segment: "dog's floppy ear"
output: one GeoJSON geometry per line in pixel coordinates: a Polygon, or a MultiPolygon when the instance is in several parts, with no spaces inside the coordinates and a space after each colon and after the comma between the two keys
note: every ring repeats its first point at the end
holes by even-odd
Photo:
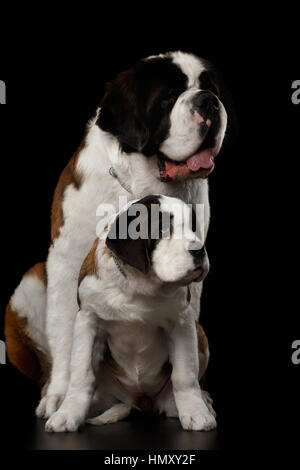
{"type": "Polygon", "coordinates": [[[101,129],[112,134],[117,137],[120,143],[122,150],[126,152],[141,151],[146,145],[149,139],[149,130],[147,126],[143,108],[144,104],[138,95],[138,86],[135,79],[135,70],[134,68],[127,71],[120,73],[114,81],[108,84],[106,93],[101,103],[101,107],[97,123],[101,129]]]}
{"type": "Polygon", "coordinates": [[[151,263],[149,250],[151,241],[150,237],[151,229],[151,204],[159,204],[159,198],[156,196],[148,196],[132,204],[127,211],[123,212],[119,215],[111,226],[106,240],[106,244],[111,251],[118,257],[126,263],[145,274],[148,272],[151,263]],[[132,239],[132,229],[136,228],[140,235],[132,239]],[[141,207],[145,209],[140,212],[141,207]],[[137,212],[135,216],[131,214],[137,212]],[[138,226],[134,223],[138,221],[138,226]],[[131,223],[135,224],[132,228],[131,223]]]}

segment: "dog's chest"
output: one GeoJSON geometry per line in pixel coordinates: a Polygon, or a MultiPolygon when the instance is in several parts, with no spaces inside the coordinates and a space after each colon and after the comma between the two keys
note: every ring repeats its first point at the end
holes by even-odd
{"type": "Polygon", "coordinates": [[[105,322],[105,327],[108,333],[108,337],[107,341],[112,356],[122,372],[118,378],[124,385],[135,388],[136,393],[147,392],[147,386],[151,386],[151,389],[155,384],[156,380],[160,380],[160,374],[163,366],[168,359],[168,351],[166,335],[162,328],[155,325],[148,324],[141,322],[124,322],[112,321],[110,322],[105,322]]]}

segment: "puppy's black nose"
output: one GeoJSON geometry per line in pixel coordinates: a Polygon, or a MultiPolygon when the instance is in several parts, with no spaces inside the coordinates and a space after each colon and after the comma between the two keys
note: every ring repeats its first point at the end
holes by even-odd
{"type": "Polygon", "coordinates": [[[196,249],[190,249],[189,251],[196,260],[200,262],[202,261],[206,254],[206,251],[204,245],[202,248],[198,250],[196,249]]]}
{"type": "Polygon", "coordinates": [[[203,115],[206,117],[210,117],[217,113],[220,109],[220,105],[218,100],[216,96],[212,93],[209,91],[199,91],[195,96],[193,100],[193,103],[201,115],[203,115]]]}

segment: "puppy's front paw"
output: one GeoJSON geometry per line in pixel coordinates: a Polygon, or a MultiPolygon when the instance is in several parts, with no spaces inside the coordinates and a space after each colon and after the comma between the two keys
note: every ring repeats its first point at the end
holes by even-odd
{"type": "Polygon", "coordinates": [[[198,400],[188,403],[187,403],[180,407],[179,418],[182,425],[183,429],[187,430],[200,431],[208,431],[216,428],[216,420],[212,413],[208,409],[203,401],[204,400],[198,400]]]}
{"type": "Polygon", "coordinates": [[[35,412],[37,417],[42,418],[49,418],[60,406],[64,398],[64,394],[50,394],[52,395],[47,395],[42,398],[35,412]]]}
{"type": "Polygon", "coordinates": [[[45,428],[46,432],[76,432],[82,421],[82,420],[71,413],[67,411],[61,411],[59,410],[50,417],[46,423],[45,428]]]}

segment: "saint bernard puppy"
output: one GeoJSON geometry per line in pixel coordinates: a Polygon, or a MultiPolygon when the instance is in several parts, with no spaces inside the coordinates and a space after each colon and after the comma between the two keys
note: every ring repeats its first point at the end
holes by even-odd
{"type": "MultiPolygon", "coordinates": [[[[142,60],[130,69],[121,73],[110,84],[94,119],[88,124],[84,140],[62,173],[54,194],[51,221],[51,243],[45,269],[42,264],[35,266],[25,277],[30,280],[29,293],[36,288],[42,302],[46,302],[46,315],[40,318],[36,315],[39,310],[26,291],[22,292],[22,281],[7,309],[6,318],[7,351],[11,362],[28,375],[41,378],[44,385],[42,397],[36,411],[37,416],[48,418],[56,411],[62,402],[68,388],[73,328],[78,306],[76,293],[80,268],[95,239],[97,225],[103,215],[101,204],[112,204],[118,209],[120,195],[133,201],[154,193],[179,198],[185,202],[204,205],[204,231],[207,235],[210,214],[207,177],[214,167],[214,159],[221,148],[227,125],[227,114],[219,96],[219,86],[210,64],[190,53],[172,52],[162,55],[152,56],[142,60]],[[34,348],[41,330],[44,334],[47,347],[51,352],[51,366],[45,359],[47,354],[34,348]],[[37,279],[47,279],[47,293],[43,289],[37,279]]],[[[199,317],[202,282],[191,284],[191,304],[195,320],[199,317]]],[[[197,419],[197,428],[206,428],[206,418],[197,419]]],[[[199,409],[206,416],[207,411],[198,397],[199,409]]],[[[189,412],[194,415],[198,411],[194,408],[189,412]]]]}
{"type": "MultiPolygon", "coordinates": [[[[195,212],[180,200],[164,196],[147,196],[126,206],[94,243],[81,268],[78,281],[78,301],[79,307],[74,326],[69,385],[65,398],[60,407],[46,422],[46,430],[55,432],[76,431],[85,420],[89,412],[93,417],[87,421],[93,424],[111,423],[128,416],[132,408],[146,409],[151,408],[170,417],[179,417],[183,428],[189,430],[209,430],[217,426],[209,395],[200,389],[199,382],[206,369],[209,355],[208,344],[203,330],[195,320],[189,284],[203,281],[209,269],[209,263],[204,244],[204,232],[197,230],[195,212]],[[132,229],[138,228],[133,236],[132,229]]],[[[27,318],[38,329],[38,319],[45,317],[46,307],[46,281],[30,275],[23,282],[22,289],[16,291],[12,303],[17,304],[19,295],[24,309],[26,306],[21,294],[27,294],[27,309],[36,312],[37,320],[27,318]]],[[[46,338],[44,344],[34,345],[38,349],[44,347],[47,351],[46,338]]]]}

